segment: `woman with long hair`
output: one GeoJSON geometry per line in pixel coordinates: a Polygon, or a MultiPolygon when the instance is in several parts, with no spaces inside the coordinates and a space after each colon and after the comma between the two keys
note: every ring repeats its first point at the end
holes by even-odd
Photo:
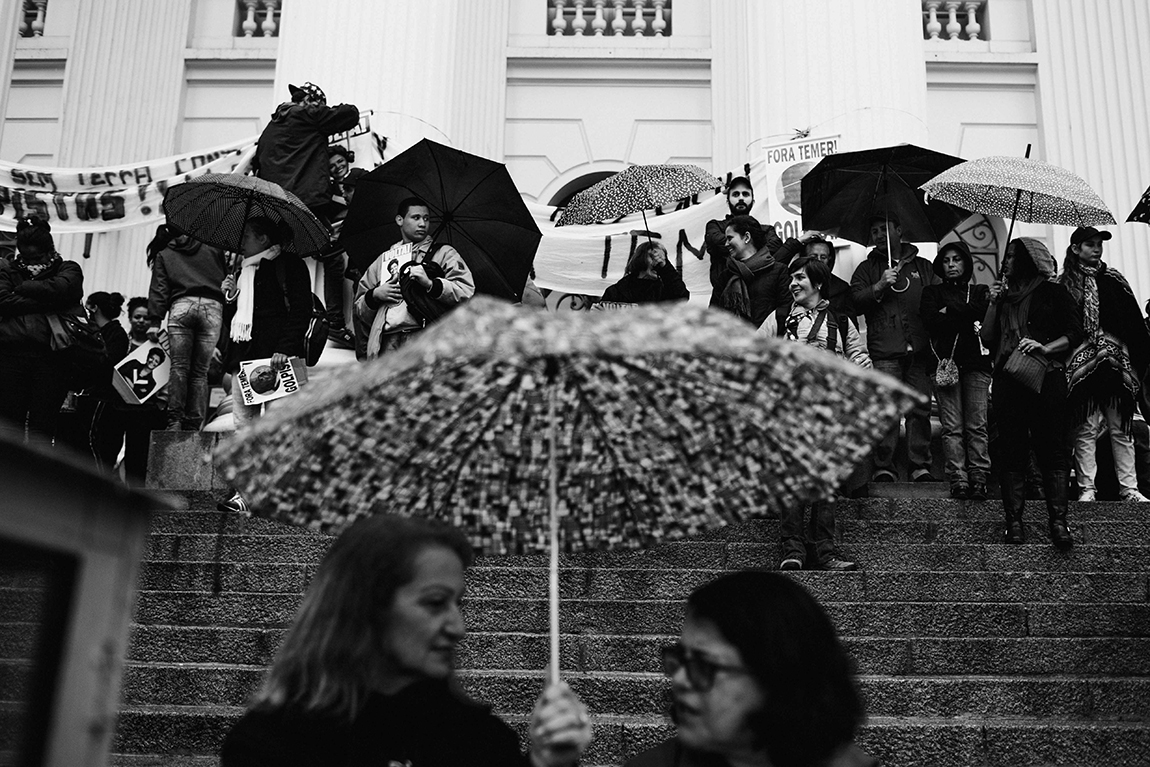
{"type": "Polygon", "coordinates": [[[721,767],[732,765],[762,765],[772,767],[862,767],[876,762],[852,743],[865,711],[854,680],[853,665],[826,612],[803,587],[783,575],[758,570],[730,573],[696,589],[688,598],[680,640],[662,650],[663,670],[671,682],[672,717],[678,729],[675,737],[627,762],[626,767],[721,767]]]}
{"type": "Polygon", "coordinates": [[[471,547],[455,529],[407,517],[380,515],[359,520],[339,536],[322,563],[251,707],[228,734],[221,753],[221,767],[345,767],[407,765],[422,767],[532,765],[539,767],[574,766],[591,738],[587,711],[565,685],[552,685],[540,696],[532,716],[530,752],[522,754],[516,733],[483,706],[465,697],[454,679],[455,648],[466,632],[460,605],[464,589],[464,573],[472,558],[471,547]]]}
{"type": "Polygon", "coordinates": [[[759,327],[775,309],[790,302],[789,279],[786,265],[774,258],[769,247],[768,236],[756,219],[748,215],[737,215],[729,219],[725,231],[725,241],[729,255],[725,261],[712,260],[710,277],[714,292],[711,303],[740,317],[759,327]]]}
{"type": "Polygon", "coordinates": [[[0,268],[0,430],[9,431],[15,439],[23,441],[26,429],[30,438],[49,443],[53,438],[61,406],[68,392],[68,368],[53,348],[50,315],[67,314],[82,317],[83,273],[78,263],[62,259],[56,250],[49,222],[36,218],[22,218],[17,223],[15,258],[0,268]]]}
{"type": "Polygon", "coordinates": [[[999,280],[990,289],[990,304],[981,331],[982,341],[994,355],[992,383],[993,405],[998,434],[997,462],[1006,522],[1005,543],[1018,544],[1025,542],[1022,520],[1025,497],[1025,476],[1030,450],[1034,449],[1042,475],[1048,512],[1050,539],[1057,548],[1068,549],[1074,544],[1066,520],[1070,461],[1069,432],[1070,425],[1065,361],[1070,350],[1083,341],[1082,318],[1067,288],[1052,281],[1055,274],[1054,260],[1044,245],[1031,237],[1013,238],[1007,246],[999,280]],[[1042,367],[1037,392],[1007,370],[1007,363],[1016,351],[1042,367]]]}
{"type": "Polygon", "coordinates": [[[668,261],[666,248],[659,242],[648,240],[638,244],[626,265],[623,278],[606,289],[600,299],[604,302],[631,303],[638,304],[689,299],[690,295],[677,268],[668,261]]]}

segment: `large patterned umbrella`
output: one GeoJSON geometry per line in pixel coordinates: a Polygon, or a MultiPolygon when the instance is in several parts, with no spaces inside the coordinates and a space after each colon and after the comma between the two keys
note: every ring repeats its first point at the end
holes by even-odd
{"type": "Polygon", "coordinates": [[[1150,187],[1143,194],[1139,202],[1131,212],[1127,218],[1127,222],[1138,222],[1150,224],[1150,187]]]}
{"type": "Polygon", "coordinates": [[[1069,226],[1114,225],[1116,221],[1104,202],[1083,179],[1066,169],[1038,160],[1009,156],[992,156],[969,161],[946,170],[921,186],[927,197],[951,203],[971,211],[1011,219],[1025,222],[1069,226]]]}
{"type": "Polygon", "coordinates": [[[298,197],[274,183],[256,177],[236,174],[207,174],[168,188],[162,204],[168,223],[201,241],[232,252],[239,252],[243,230],[247,220],[258,217],[267,217],[278,223],[284,222],[291,226],[294,238],[282,246],[285,251],[304,256],[314,255],[329,244],[329,235],[325,227],[298,197]]]}
{"type": "Polygon", "coordinates": [[[648,546],[828,496],[919,396],[896,381],[807,346],[764,338],[729,313],[686,305],[644,307],[627,311],[552,315],[478,296],[432,327],[409,346],[306,392],[216,449],[216,464],[259,516],[332,533],[367,514],[394,513],[432,517],[459,526],[479,551],[492,554],[551,552],[554,574],[559,552],[648,546]]]}
{"type": "Polygon", "coordinates": [[[656,164],[631,166],[572,196],[555,226],[590,224],[611,220],[639,211],[645,211],[706,191],[721,188],[721,181],[696,165],[656,164]]]}

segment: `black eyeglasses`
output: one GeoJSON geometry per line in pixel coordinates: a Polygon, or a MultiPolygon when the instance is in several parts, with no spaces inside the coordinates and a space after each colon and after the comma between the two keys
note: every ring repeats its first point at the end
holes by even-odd
{"type": "Polygon", "coordinates": [[[731,673],[750,673],[744,666],[727,665],[716,663],[705,656],[689,650],[680,643],[661,647],[661,657],[664,675],[671,677],[681,668],[685,670],[688,683],[697,691],[706,692],[713,686],[716,674],[721,671],[731,673]]]}

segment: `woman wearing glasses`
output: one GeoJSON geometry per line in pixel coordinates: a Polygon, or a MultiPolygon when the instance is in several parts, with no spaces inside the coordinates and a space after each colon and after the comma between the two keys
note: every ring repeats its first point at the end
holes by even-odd
{"type": "Polygon", "coordinates": [[[671,681],[672,717],[677,726],[677,736],[627,762],[626,767],[718,767],[732,765],[761,765],[765,767],[862,767],[877,763],[851,742],[863,715],[863,707],[853,679],[852,662],[838,639],[828,615],[808,592],[785,576],[760,570],[731,573],[697,589],[689,598],[680,641],[662,651],[663,669],[671,681]]]}

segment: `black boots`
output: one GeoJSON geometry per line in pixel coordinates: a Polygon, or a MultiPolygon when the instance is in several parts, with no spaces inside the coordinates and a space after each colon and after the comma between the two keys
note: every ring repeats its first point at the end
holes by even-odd
{"type": "Polygon", "coordinates": [[[1049,516],[1049,530],[1051,541],[1056,548],[1064,551],[1070,549],[1074,543],[1067,524],[1068,492],[1069,477],[1067,470],[1044,472],[1043,479],[1045,493],[1049,516]]]}
{"type": "Polygon", "coordinates": [[[1001,492],[1006,520],[1006,526],[1004,542],[1008,544],[1022,544],[1024,540],[1022,516],[1025,499],[1025,484],[1024,477],[1021,473],[1004,471],[1000,475],[1001,492]]]}

